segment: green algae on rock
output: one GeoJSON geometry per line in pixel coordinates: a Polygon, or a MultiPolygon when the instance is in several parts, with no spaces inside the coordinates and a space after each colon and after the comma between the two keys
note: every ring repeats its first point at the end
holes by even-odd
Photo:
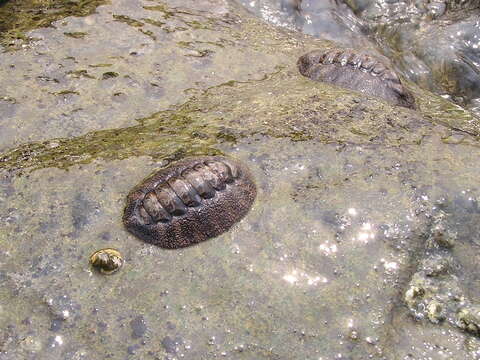
{"type": "MultiPolygon", "coordinates": [[[[475,124],[465,111],[465,122],[447,112],[426,105],[427,100],[419,100],[421,110],[417,113],[406,109],[387,106],[383,102],[333,86],[313,83],[291,72],[278,70],[261,80],[245,82],[230,82],[210,88],[197,94],[188,102],[137,120],[139,125],[117,129],[95,131],[79,137],[54,139],[37,143],[27,143],[0,154],[0,167],[11,171],[28,170],[54,166],[66,169],[75,164],[85,164],[98,159],[123,159],[133,156],[149,155],[161,160],[174,160],[187,156],[220,154],[214,147],[224,142],[234,143],[240,139],[258,134],[281,138],[289,138],[296,141],[313,139],[326,143],[336,142],[369,145],[397,146],[404,144],[418,144],[431,133],[432,123],[427,120],[447,125],[451,122],[454,128],[466,128],[469,132],[474,130],[470,123],[475,124]],[[266,119],[259,123],[258,116],[266,119]]],[[[473,137],[467,137],[464,142],[477,146],[473,137]]]]}
{"type": "MultiPolygon", "coordinates": [[[[16,47],[16,40],[28,40],[27,32],[33,29],[52,26],[53,22],[64,18],[68,16],[85,16],[93,13],[98,6],[109,3],[109,0],[90,0],[74,1],[52,0],[2,0],[0,3],[0,44],[7,49],[16,47]]],[[[65,35],[78,38],[81,33],[68,33],[65,35]]]]}

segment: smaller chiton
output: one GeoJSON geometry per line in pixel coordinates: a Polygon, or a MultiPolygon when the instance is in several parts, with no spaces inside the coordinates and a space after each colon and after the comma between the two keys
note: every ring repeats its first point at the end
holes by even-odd
{"type": "Polygon", "coordinates": [[[173,249],[189,246],[219,235],[230,229],[237,222],[247,214],[253,203],[256,196],[256,188],[252,175],[246,166],[236,160],[220,156],[206,156],[186,159],[157,172],[134,188],[127,198],[127,204],[124,212],[123,221],[126,228],[139,238],[149,243],[165,248],[173,249]]]}
{"type": "Polygon", "coordinates": [[[367,54],[348,49],[334,49],[325,51],[315,50],[310,52],[300,57],[297,63],[300,73],[306,77],[316,81],[331,83],[338,86],[361,92],[371,96],[381,98],[395,105],[415,109],[415,101],[413,96],[402,84],[396,73],[390,69],[377,59],[367,54]]]}

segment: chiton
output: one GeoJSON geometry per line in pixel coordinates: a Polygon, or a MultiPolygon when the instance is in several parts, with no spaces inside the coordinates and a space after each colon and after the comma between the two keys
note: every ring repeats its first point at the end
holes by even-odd
{"type": "Polygon", "coordinates": [[[399,78],[395,72],[370,55],[352,50],[346,49],[336,49],[332,50],[315,50],[300,57],[297,63],[300,73],[306,77],[316,81],[331,83],[338,86],[361,92],[374,97],[382,98],[395,105],[415,109],[415,101],[413,96],[402,84],[399,78]]]}
{"type": "Polygon", "coordinates": [[[252,176],[248,168],[243,164],[236,160],[220,156],[206,156],[186,159],[157,172],[134,188],[128,196],[123,218],[124,225],[128,230],[139,238],[149,243],[165,248],[173,249],[189,246],[219,235],[227,231],[247,214],[253,203],[256,196],[256,187],[252,176]]]}

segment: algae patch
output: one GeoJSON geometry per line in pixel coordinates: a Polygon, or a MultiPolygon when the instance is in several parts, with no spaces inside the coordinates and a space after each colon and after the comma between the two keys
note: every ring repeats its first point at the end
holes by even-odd
{"type": "MultiPolygon", "coordinates": [[[[31,0],[27,1],[17,0],[4,0],[0,2],[0,44],[10,49],[15,48],[17,44],[16,40],[28,40],[26,33],[32,29],[52,26],[53,22],[69,16],[86,16],[92,14],[98,6],[109,3],[109,0],[82,0],[78,1],[48,0],[31,0]]],[[[66,36],[79,37],[79,34],[66,34],[66,36]]]]}
{"type": "Polygon", "coordinates": [[[96,131],[74,138],[60,138],[39,142],[23,144],[0,155],[0,168],[12,171],[50,167],[67,168],[74,164],[85,164],[97,159],[112,160],[140,156],[148,156],[161,160],[174,160],[189,155],[217,155],[216,145],[225,142],[235,143],[237,139],[255,136],[264,136],[278,138],[287,138],[297,141],[314,140],[325,143],[348,143],[393,146],[404,144],[420,144],[424,136],[431,133],[431,125],[407,109],[399,110],[372,99],[362,99],[361,95],[332,88],[328,91],[320,86],[312,86],[298,76],[293,77],[278,70],[259,79],[243,82],[228,82],[208,89],[194,96],[183,105],[137,120],[139,124],[131,127],[96,131]]]}
{"type": "Polygon", "coordinates": [[[219,130],[213,127],[198,123],[190,117],[188,113],[176,113],[170,115],[168,111],[158,113],[139,121],[147,123],[127,128],[97,131],[72,139],[55,139],[39,143],[24,144],[0,157],[0,168],[12,170],[18,170],[28,168],[35,169],[49,167],[67,168],[76,163],[89,163],[98,158],[107,160],[124,159],[133,156],[147,155],[161,159],[174,159],[189,155],[209,154],[213,155],[219,153],[210,147],[216,143],[216,134],[219,130]]]}

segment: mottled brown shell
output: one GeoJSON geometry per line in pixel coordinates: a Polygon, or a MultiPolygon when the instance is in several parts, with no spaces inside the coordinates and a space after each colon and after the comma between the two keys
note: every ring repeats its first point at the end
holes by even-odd
{"type": "Polygon", "coordinates": [[[377,59],[369,55],[349,49],[324,50],[326,51],[316,50],[308,53],[300,57],[297,63],[300,73],[305,76],[313,80],[330,83],[339,86],[364,93],[371,96],[382,98],[395,105],[415,109],[415,101],[413,96],[402,84],[397,74],[382,63],[377,59]]]}
{"type": "Polygon", "coordinates": [[[111,248],[106,248],[95,251],[90,257],[89,260],[91,265],[96,269],[103,274],[109,275],[114,273],[118,271],[123,266],[124,262],[123,258],[121,254],[118,250],[111,248]]]}
{"type": "Polygon", "coordinates": [[[251,207],[256,196],[256,187],[251,174],[246,166],[235,160],[219,156],[206,156],[183,160],[159,171],[134,188],[128,196],[123,219],[124,224],[128,230],[142,240],[162,247],[171,249],[185,247],[217,236],[228,230],[237,222],[245,216],[251,207]]]}

